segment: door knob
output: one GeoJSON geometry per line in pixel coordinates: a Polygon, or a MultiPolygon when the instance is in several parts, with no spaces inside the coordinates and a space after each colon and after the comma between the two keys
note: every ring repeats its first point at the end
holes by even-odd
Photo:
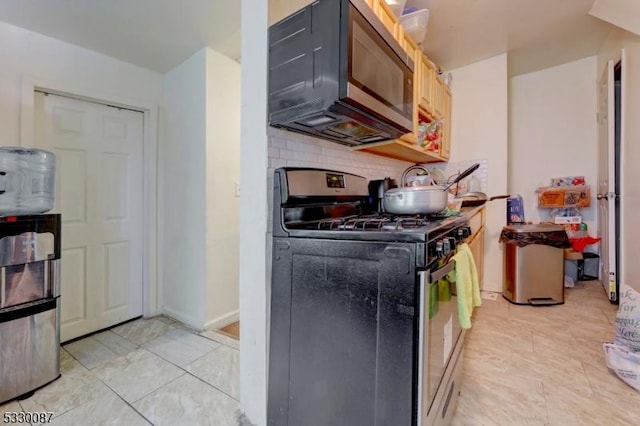
{"type": "Polygon", "coordinates": [[[599,200],[603,199],[608,200],[608,195],[606,194],[597,194],[596,198],[599,200]]]}

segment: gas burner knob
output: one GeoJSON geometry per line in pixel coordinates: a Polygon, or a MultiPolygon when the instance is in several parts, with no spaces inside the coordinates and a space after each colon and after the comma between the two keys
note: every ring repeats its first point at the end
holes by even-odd
{"type": "Polygon", "coordinates": [[[444,256],[444,244],[443,240],[437,240],[435,246],[435,255],[438,259],[439,258],[444,256]]]}
{"type": "Polygon", "coordinates": [[[451,249],[452,252],[456,250],[457,242],[456,238],[454,237],[449,237],[446,239],[450,241],[450,245],[451,249]]]}
{"type": "Polygon", "coordinates": [[[458,228],[458,236],[460,239],[464,239],[470,236],[471,234],[471,228],[468,226],[464,226],[460,228],[458,228]]]}
{"type": "Polygon", "coordinates": [[[451,253],[454,249],[455,248],[451,246],[451,239],[447,237],[442,240],[443,242],[443,253],[445,256],[451,253]]]}

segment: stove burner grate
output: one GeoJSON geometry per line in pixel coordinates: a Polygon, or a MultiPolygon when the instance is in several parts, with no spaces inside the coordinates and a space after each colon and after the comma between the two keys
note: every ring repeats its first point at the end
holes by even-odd
{"type": "Polygon", "coordinates": [[[433,226],[447,217],[443,216],[403,216],[384,214],[373,214],[375,215],[351,216],[340,218],[330,218],[321,220],[317,222],[317,229],[322,230],[346,230],[344,231],[357,230],[386,231],[398,231],[410,229],[415,229],[433,226]]]}

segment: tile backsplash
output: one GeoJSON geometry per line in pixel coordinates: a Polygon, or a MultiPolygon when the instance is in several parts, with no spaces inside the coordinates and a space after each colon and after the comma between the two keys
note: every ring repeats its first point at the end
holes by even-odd
{"type": "MultiPolygon", "coordinates": [[[[280,167],[306,167],[323,168],[356,174],[369,179],[381,179],[385,177],[391,177],[399,183],[400,178],[405,169],[413,163],[406,162],[382,157],[352,150],[346,146],[314,137],[269,127],[268,132],[268,155],[269,179],[273,174],[273,170],[280,167]]],[[[442,171],[445,176],[451,176],[462,171],[476,163],[480,163],[480,168],[471,176],[478,179],[481,184],[481,191],[487,193],[488,169],[488,159],[479,159],[466,161],[431,164],[425,165],[428,170],[438,169],[442,171]]],[[[469,178],[462,181],[461,192],[466,189],[469,178]]]]}
{"type": "Polygon", "coordinates": [[[468,187],[468,183],[471,178],[477,178],[480,182],[480,191],[486,193],[487,193],[488,183],[488,159],[476,159],[478,160],[473,160],[457,162],[441,163],[426,166],[428,170],[439,169],[445,176],[449,177],[459,173],[470,167],[476,163],[480,163],[480,166],[470,177],[463,179],[460,185],[459,192],[462,193],[466,192],[468,187]]]}
{"type": "Polygon", "coordinates": [[[395,160],[360,152],[354,151],[347,147],[336,143],[296,133],[274,128],[268,128],[268,156],[269,178],[273,175],[273,170],[280,167],[308,167],[323,168],[356,174],[369,179],[381,179],[389,177],[399,180],[403,172],[411,163],[395,160]]]}

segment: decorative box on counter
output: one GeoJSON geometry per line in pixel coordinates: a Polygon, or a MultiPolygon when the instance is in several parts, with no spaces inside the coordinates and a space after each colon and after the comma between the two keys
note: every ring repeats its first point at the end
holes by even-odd
{"type": "Polygon", "coordinates": [[[581,208],[590,206],[591,197],[589,185],[580,185],[578,186],[546,187],[541,187],[536,190],[538,198],[538,207],[543,208],[552,208],[575,207],[581,208]]]}
{"type": "Polygon", "coordinates": [[[519,196],[507,198],[507,208],[506,221],[508,225],[525,223],[524,208],[523,198],[520,194],[519,196]]]}

